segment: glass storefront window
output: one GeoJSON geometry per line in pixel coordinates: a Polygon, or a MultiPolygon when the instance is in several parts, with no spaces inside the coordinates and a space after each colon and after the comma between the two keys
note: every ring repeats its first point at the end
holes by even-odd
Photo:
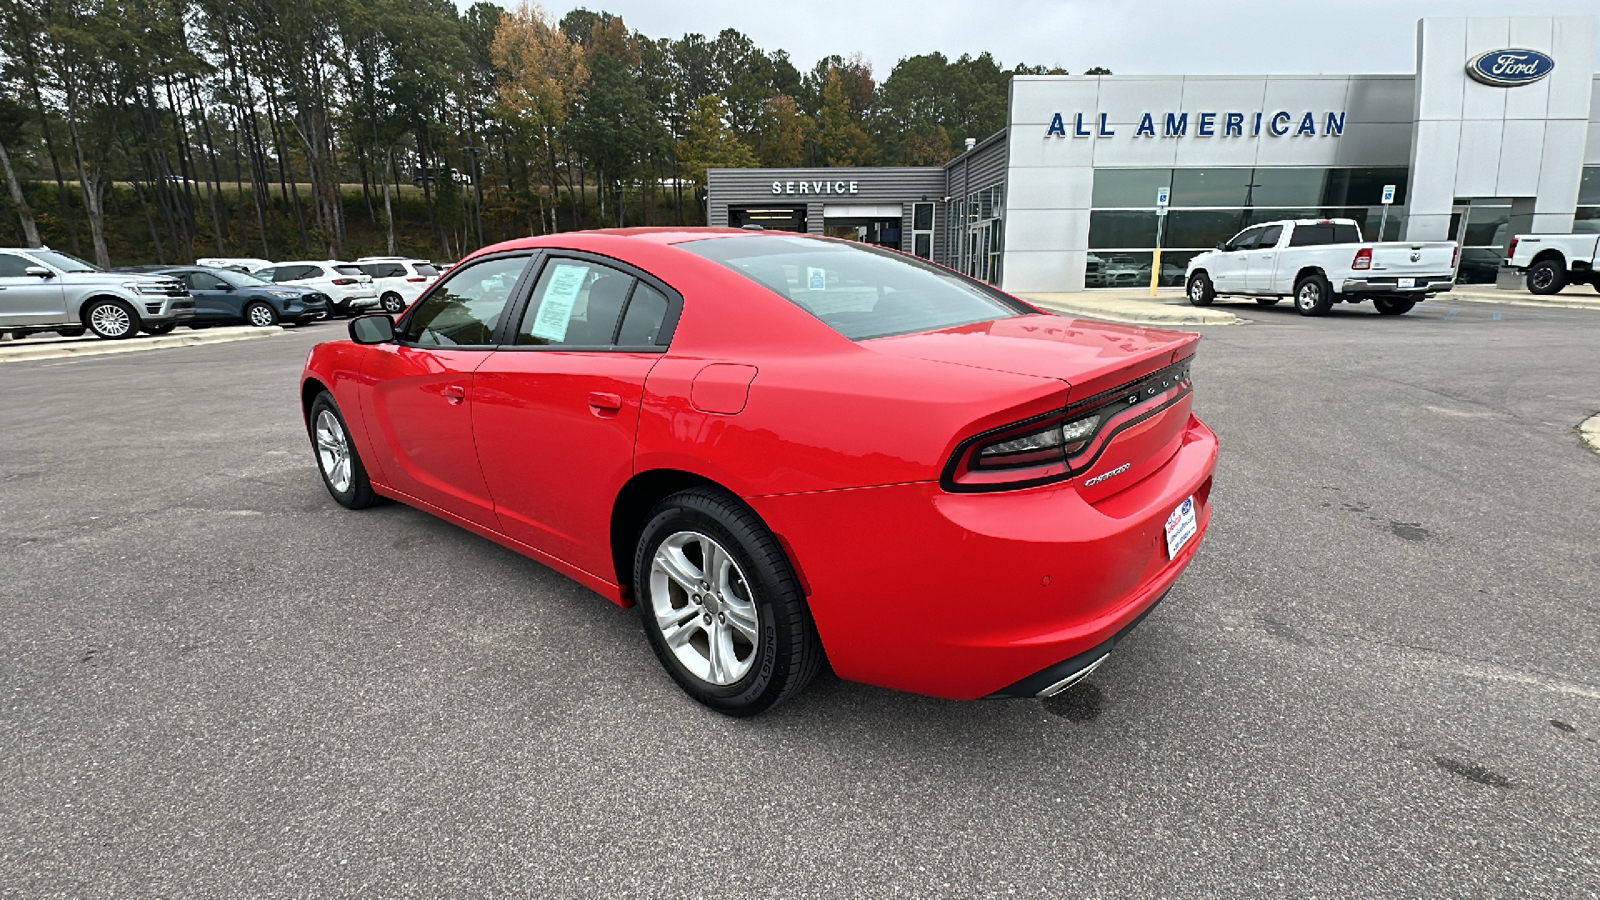
{"type": "Polygon", "coordinates": [[[1169,213],[1163,244],[1174,248],[1212,248],[1218,242],[1236,235],[1244,226],[1244,209],[1228,210],[1174,210],[1169,213]]]}
{"type": "Polygon", "coordinates": [[[1250,186],[1250,205],[1257,207],[1292,207],[1321,205],[1328,169],[1290,168],[1259,168],[1254,171],[1254,178],[1250,186]]]}
{"type": "Polygon", "coordinates": [[[1600,204],[1600,166],[1590,166],[1583,169],[1580,185],[1578,201],[1579,205],[1600,204]]]}
{"type": "Polygon", "coordinates": [[[1468,209],[1467,223],[1464,235],[1463,245],[1469,247],[1484,247],[1501,248],[1509,242],[1510,206],[1486,206],[1474,205],[1468,209]]]}
{"type": "Polygon", "coordinates": [[[1574,233],[1600,233],[1600,207],[1580,207],[1576,210],[1573,229],[1574,233]]]}
{"type": "Polygon", "coordinates": [[[1157,217],[1154,211],[1117,211],[1091,210],[1088,243],[1088,248],[1132,248],[1153,247],[1156,241],[1157,217]]]}
{"type": "Polygon", "coordinates": [[[1396,185],[1395,206],[1403,206],[1406,201],[1408,170],[1403,168],[1338,168],[1328,170],[1328,176],[1322,202],[1325,206],[1370,206],[1381,205],[1383,186],[1390,184],[1396,185]]]}
{"type": "Polygon", "coordinates": [[[1179,169],[1174,171],[1170,205],[1174,207],[1243,207],[1249,204],[1253,170],[1248,168],[1220,169],[1179,169]]]}
{"type": "MultiPolygon", "coordinates": [[[[1101,252],[1091,251],[1088,256],[1085,273],[1085,286],[1091,288],[1135,288],[1149,286],[1153,254],[1149,251],[1131,251],[1101,252]]],[[[1188,262],[1200,251],[1162,251],[1159,286],[1173,287],[1182,285],[1188,262]]]]}
{"type": "Polygon", "coordinates": [[[1101,169],[1094,172],[1092,206],[1098,208],[1155,208],[1158,188],[1171,186],[1172,171],[1168,169],[1101,169]]]}

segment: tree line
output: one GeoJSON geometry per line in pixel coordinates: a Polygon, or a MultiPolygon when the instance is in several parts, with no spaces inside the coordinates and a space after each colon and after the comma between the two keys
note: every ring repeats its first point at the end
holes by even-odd
{"type": "Polygon", "coordinates": [[[765,51],[737,30],[651,39],[609,13],[578,9],[556,20],[535,4],[508,9],[482,1],[460,11],[451,0],[0,0],[0,171],[6,182],[0,244],[48,244],[99,263],[186,262],[200,256],[344,257],[383,252],[451,259],[493,240],[586,227],[702,223],[706,169],[721,166],[939,165],[956,154],[964,138],[984,138],[1004,125],[1010,76],[1061,70],[1019,65],[1006,70],[989,53],[953,59],[934,53],[901,59],[880,83],[861,56],[829,56],[802,72],[784,50],[765,51]]]}

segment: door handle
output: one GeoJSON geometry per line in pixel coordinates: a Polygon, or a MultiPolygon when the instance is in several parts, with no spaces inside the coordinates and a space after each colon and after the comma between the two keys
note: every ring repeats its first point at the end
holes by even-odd
{"type": "Polygon", "coordinates": [[[454,406],[464,401],[466,394],[466,390],[464,386],[458,385],[448,385],[444,390],[445,399],[454,406]]]}
{"type": "Polygon", "coordinates": [[[591,392],[588,396],[588,404],[596,413],[621,411],[622,400],[619,394],[603,392],[591,392]]]}

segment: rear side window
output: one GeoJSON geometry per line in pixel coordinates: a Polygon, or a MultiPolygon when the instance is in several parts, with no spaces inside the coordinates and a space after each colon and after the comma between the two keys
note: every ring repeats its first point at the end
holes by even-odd
{"type": "Polygon", "coordinates": [[[1360,241],[1358,228],[1354,224],[1336,223],[1319,223],[1310,225],[1296,225],[1292,233],[1289,246],[1296,247],[1344,243],[1356,243],[1360,241]]]}
{"type": "Polygon", "coordinates": [[[670,305],[669,299],[662,293],[641,280],[636,286],[628,303],[616,344],[623,347],[639,347],[654,346],[659,343],[660,332],[666,318],[670,305]]]}
{"type": "Polygon", "coordinates": [[[425,298],[406,319],[403,340],[425,346],[480,346],[493,344],[495,332],[528,259],[525,255],[483,260],[456,271],[425,298]]]}
{"type": "Polygon", "coordinates": [[[919,259],[895,252],[848,242],[770,235],[702,239],[681,243],[675,246],[726,266],[802,308],[848,338],[856,340],[927,331],[1022,315],[1030,310],[1000,292],[919,259]]]}
{"type": "Polygon", "coordinates": [[[632,276],[607,266],[585,260],[553,258],[544,266],[515,339],[518,345],[558,345],[596,347],[610,346],[620,317],[635,283],[632,276]]]}

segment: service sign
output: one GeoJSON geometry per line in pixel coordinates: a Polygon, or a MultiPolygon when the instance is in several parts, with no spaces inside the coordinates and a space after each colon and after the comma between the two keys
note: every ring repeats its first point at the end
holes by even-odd
{"type": "Polygon", "coordinates": [[[1550,56],[1537,51],[1521,49],[1502,49],[1486,52],[1475,57],[1467,63],[1467,73],[1475,80],[1484,84],[1501,87],[1513,87],[1531,83],[1542,79],[1554,69],[1554,61],[1550,56]]]}

